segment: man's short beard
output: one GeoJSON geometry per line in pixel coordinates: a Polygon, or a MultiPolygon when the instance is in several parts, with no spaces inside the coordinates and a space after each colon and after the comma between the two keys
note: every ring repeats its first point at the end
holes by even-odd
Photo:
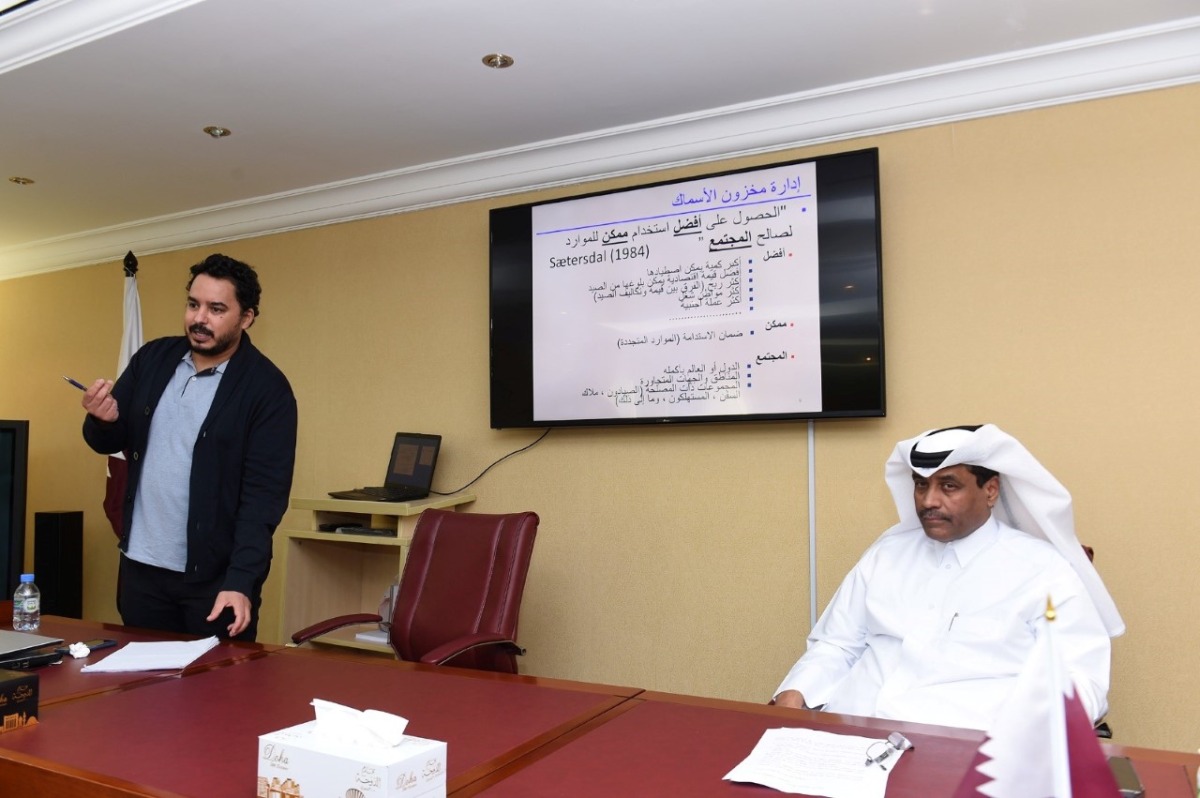
{"type": "MultiPolygon", "coordinates": [[[[235,343],[240,330],[235,330],[225,337],[212,337],[207,348],[200,348],[189,340],[190,349],[194,353],[209,357],[219,356],[229,350],[235,343]]],[[[200,332],[212,335],[212,331],[200,325],[194,325],[189,328],[189,332],[200,332]]]]}

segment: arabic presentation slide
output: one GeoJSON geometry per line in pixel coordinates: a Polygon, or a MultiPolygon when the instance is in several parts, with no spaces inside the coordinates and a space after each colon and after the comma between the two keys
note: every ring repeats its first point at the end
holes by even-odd
{"type": "Polygon", "coordinates": [[[816,164],[808,162],[541,205],[532,208],[534,417],[545,420],[820,412],[822,401],[818,275],[816,164]]]}

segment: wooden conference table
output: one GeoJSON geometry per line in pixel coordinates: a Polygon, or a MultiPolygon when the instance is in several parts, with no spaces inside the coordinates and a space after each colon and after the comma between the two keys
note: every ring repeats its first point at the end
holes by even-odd
{"type": "MultiPolygon", "coordinates": [[[[410,717],[410,734],[449,742],[448,791],[467,785],[622,704],[641,690],[417,665],[375,657],[354,659],[307,649],[223,642],[182,673],[84,674],[78,661],[39,668],[39,724],[0,734],[0,796],[137,796],[213,798],[255,796],[258,735],[307,721],[313,718],[311,698],[323,698],[358,708],[374,708],[410,717]]],[[[44,617],[41,631],[67,640],[109,637],[121,642],[156,639],[155,633],[124,630],[120,627],[44,617]]],[[[99,650],[88,661],[96,661],[111,652],[99,650]]]]}
{"type": "MultiPolygon", "coordinates": [[[[898,730],[915,743],[894,768],[888,780],[886,798],[936,798],[952,796],[983,738],[982,732],[653,692],[643,692],[598,722],[560,738],[524,760],[513,763],[454,793],[457,798],[480,795],[489,798],[600,798],[604,796],[684,796],[691,798],[762,798],[780,794],[758,785],[723,782],[722,776],[745,757],[768,728],[801,727],[881,739],[898,730]]],[[[1108,753],[1130,756],[1145,788],[1145,798],[1195,798],[1193,781],[1200,756],[1107,745],[1108,753]]]]}
{"type": "MultiPolygon", "coordinates": [[[[199,672],[209,667],[261,656],[282,646],[222,641],[218,646],[203,655],[182,673],[171,672],[81,673],[81,668],[89,662],[97,661],[112,650],[102,650],[87,659],[64,658],[60,664],[38,668],[33,671],[39,674],[39,707],[134,686],[148,682],[199,672]]],[[[113,639],[119,643],[176,640],[177,636],[153,631],[132,629],[118,625],[45,615],[38,634],[61,638],[67,643],[97,639],[113,639]]],[[[0,618],[8,618],[12,606],[10,602],[0,602],[0,618]]]]}
{"type": "MultiPolygon", "coordinates": [[[[767,788],[724,782],[720,777],[747,755],[766,728],[800,726],[877,737],[899,729],[917,745],[900,760],[888,782],[888,798],[934,798],[952,795],[983,735],[977,732],[659,693],[612,686],[416,665],[377,658],[350,658],[312,649],[223,642],[182,673],[81,674],[78,662],[39,668],[40,724],[0,735],[0,795],[180,798],[254,797],[258,735],[311,719],[310,699],[319,697],[356,707],[380,709],[409,717],[411,734],[448,742],[448,792],[451,796],[608,798],[612,796],[767,796],[767,788]]],[[[1193,798],[1197,755],[1108,746],[1109,752],[1130,756],[1146,788],[1146,798],[1193,798]]],[[[83,621],[45,617],[42,630],[68,640],[108,637],[122,641],[158,639],[157,634],[83,621]]]]}

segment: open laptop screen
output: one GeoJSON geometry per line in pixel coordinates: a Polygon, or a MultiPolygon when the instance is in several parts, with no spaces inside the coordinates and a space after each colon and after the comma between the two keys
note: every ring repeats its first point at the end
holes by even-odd
{"type": "Polygon", "coordinates": [[[440,436],[410,433],[396,433],[386,483],[389,487],[393,486],[414,487],[428,490],[431,486],[441,440],[440,436]]]}

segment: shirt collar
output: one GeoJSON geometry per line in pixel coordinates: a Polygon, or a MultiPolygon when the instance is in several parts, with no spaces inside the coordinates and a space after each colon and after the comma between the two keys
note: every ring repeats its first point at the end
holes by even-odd
{"type": "Polygon", "coordinates": [[[212,367],[201,372],[197,370],[190,350],[183,355],[182,360],[188,364],[196,374],[212,374],[223,375],[229,359],[224,360],[216,366],[212,367]]]}

